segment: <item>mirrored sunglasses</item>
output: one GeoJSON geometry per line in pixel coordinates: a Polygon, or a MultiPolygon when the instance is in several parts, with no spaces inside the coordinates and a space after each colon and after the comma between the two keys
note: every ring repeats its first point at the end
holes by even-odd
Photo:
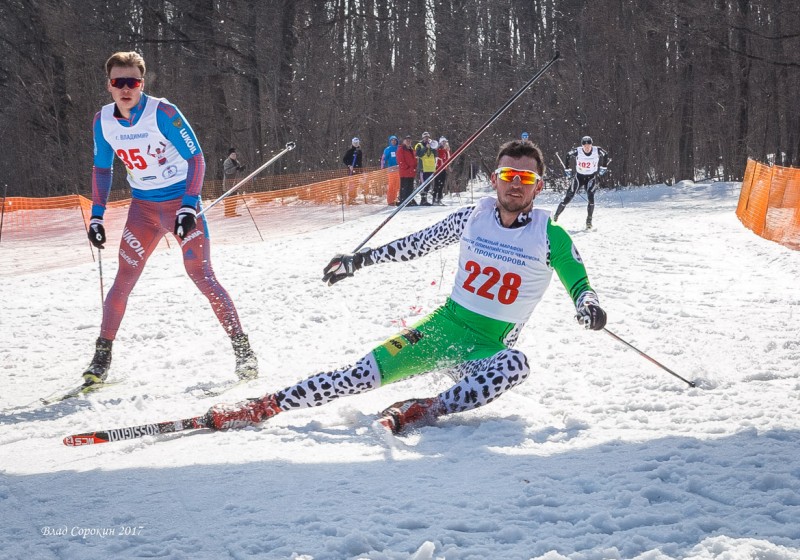
{"type": "Polygon", "coordinates": [[[129,89],[133,89],[137,88],[141,86],[143,82],[143,78],[127,77],[119,77],[117,78],[113,78],[109,80],[112,87],[120,89],[128,88],[129,89]]]}
{"type": "Polygon", "coordinates": [[[512,182],[517,176],[520,180],[521,184],[526,185],[533,185],[542,178],[535,172],[531,170],[521,170],[510,167],[502,167],[495,170],[495,175],[505,182],[512,182]]]}

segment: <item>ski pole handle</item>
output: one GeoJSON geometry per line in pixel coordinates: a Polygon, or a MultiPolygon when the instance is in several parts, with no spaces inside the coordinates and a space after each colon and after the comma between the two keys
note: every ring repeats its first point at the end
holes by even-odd
{"type": "Polygon", "coordinates": [[[286,144],[284,149],[268,161],[252,172],[247,176],[232,187],[209,205],[198,212],[197,217],[201,216],[248,181],[282,157],[284,155],[296,147],[296,143],[292,141],[286,144]]]}

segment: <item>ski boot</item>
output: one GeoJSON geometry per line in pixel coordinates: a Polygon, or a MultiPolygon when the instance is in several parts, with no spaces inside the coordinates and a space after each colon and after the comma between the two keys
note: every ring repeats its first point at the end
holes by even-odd
{"type": "Polygon", "coordinates": [[[112,357],[112,347],[113,341],[99,336],[96,341],[95,354],[90,364],[83,373],[84,385],[102,384],[106,380],[110,366],[112,357]]]}
{"type": "Polygon", "coordinates": [[[431,206],[431,203],[429,202],[426,194],[422,194],[421,199],[420,206],[431,206]]]}
{"type": "Polygon", "coordinates": [[[592,218],[590,216],[586,221],[586,229],[588,230],[593,228],[592,222],[592,218]]]}
{"type": "Polygon", "coordinates": [[[240,333],[231,338],[236,360],[235,373],[240,380],[251,380],[258,377],[258,364],[257,359],[249,343],[249,340],[246,334],[240,333]]]}
{"type": "Polygon", "coordinates": [[[394,434],[400,433],[410,426],[421,425],[429,425],[433,424],[436,418],[443,415],[445,411],[438,398],[430,398],[428,399],[411,399],[395,403],[381,413],[377,422],[394,434]]]}
{"type": "Polygon", "coordinates": [[[278,405],[274,395],[269,394],[264,397],[250,399],[232,405],[228,404],[216,405],[209,409],[204,418],[205,426],[211,429],[218,430],[237,429],[259,424],[282,411],[278,405]]]}

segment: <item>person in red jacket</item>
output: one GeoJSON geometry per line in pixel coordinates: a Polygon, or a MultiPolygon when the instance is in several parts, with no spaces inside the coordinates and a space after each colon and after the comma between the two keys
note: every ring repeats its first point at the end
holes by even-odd
{"type": "MultiPolygon", "coordinates": [[[[397,151],[397,162],[399,167],[400,185],[400,189],[399,198],[397,204],[399,205],[411,195],[414,189],[414,179],[417,169],[417,158],[411,146],[412,138],[410,135],[406,135],[403,140],[397,151]]],[[[416,201],[412,199],[407,206],[417,206],[416,201]]]]}
{"type": "MultiPolygon", "coordinates": [[[[450,146],[447,138],[441,137],[438,142],[437,156],[436,161],[436,172],[445,167],[451,156],[450,146]]],[[[448,170],[444,170],[436,176],[433,191],[433,205],[444,206],[443,199],[443,193],[447,177],[448,170]]]]}

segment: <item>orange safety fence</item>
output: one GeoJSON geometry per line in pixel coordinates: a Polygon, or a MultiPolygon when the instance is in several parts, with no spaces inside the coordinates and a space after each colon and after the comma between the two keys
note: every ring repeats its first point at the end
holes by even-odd
{"type": "MultiPolygon", "coordinates": [[[[399,189],[399,178],[397,167],[386,169],[368,169],[351,176],[345,171],[322,172],[304,175],[317,181],[304,185],[299,174],[249,181],[230,196],[207,210],[205,214],[213,244],[238,244],[317,230],[385,210],[388,204],[395,204],[399,189]]],[[[7,197],[0,211],[0,277],[81,264],[95,259],[95,250],[87,240],[87,229],[91,211],[91,199],[77,195],[43,198],[7,197]]],[[[105,246],[117,252],[131,199],[108,202],[104,220],[108,240],[105,246]]],[[[221,181],[208,181],[203,187],[203,207],[207,208],[223,192],[221,181]]],[[[178,246],[173,235],[164,235],[158,249],[178,246]]]]}
{"type": "Polygon", "coordinates": [[[800,251],[800,169],[766,165],[749,159],[747,165],[737,208],[736,215],[745,226],[760,236],[800,251]]]}

